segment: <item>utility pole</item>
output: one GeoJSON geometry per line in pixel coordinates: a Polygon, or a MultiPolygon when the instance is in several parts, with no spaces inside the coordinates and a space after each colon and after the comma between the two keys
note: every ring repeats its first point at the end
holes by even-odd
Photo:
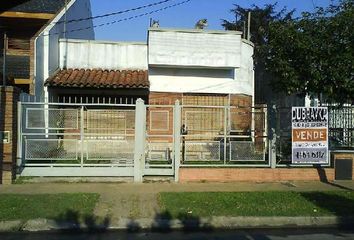
{"type": "Polygon", "coordinates": [[[63,38],[66,38],[67,24],[67,0],[65,0],[65,8],[64,19],[63,34],[63,38]]]}
{"type": "Polygon", "coordinates": [[[4,36],[3,51],[3,85],[5,88],[6,84],[6,57],[7,41],[7,36],[6,32],[4,32],[4,36]]]}
{"type": "Polygon", "coordinates": [[[247,38],[246,33],[246,21],[243,21],[243,38],[246,39],[247,38]]]}
{"type": "Polygon", "coordinates": [[[236,12],[235,17],[235,31],[237,31],[237,25],[238,19],[238,15],[236,12]]]}
{"type": "Polygon", "coordinates": [[[251,21],[251,13],[249,10],[248,15],[248,24],[247,29],[248,27],[247,36],[247,40],[251,41],[250,40],[250,37],[251,33],[250,35],[251,21]]]}

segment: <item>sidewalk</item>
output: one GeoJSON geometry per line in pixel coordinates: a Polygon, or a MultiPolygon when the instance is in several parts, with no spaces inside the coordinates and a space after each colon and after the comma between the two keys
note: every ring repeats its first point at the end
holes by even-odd
{"type": "MultiPolygon", "coordinates": [[[[233,183],[188,183],[184,184],[168,183],[146,183],[142,184],[126,183],[46,183],[18,184],[7,186],[0,186],[0,194],[7,193],[32,194],[53,193],[73,193],[78,192],[99,193],[101,197],[96,207],[94,214],[99,217],[103,218],[109,216],[111,228],[126,228],[133,218],[135,224],[140,227],[148,226],[152,226],[157,217],[161,214],[158,202],[158,193],[163,192],[199,192],[203,191],[212,192],[218,192],[223,191],[227,192],[248,191],[311,191],[354,190],[354,181],[342,181],[333,183],[309,182],[258,183],[243,182],[233,183]]],[[[218,226],[231,227],[261,226],[265,223],[271,223],[275,226],[288,225],[298,225],[302,222],[305,225],[312,226],[318,224],[332,225],[344,221],[335,217],[328,217],[321,220],[308,217],[306,218],[254,218],[223,218],[220,217],[207,220],[202,218],[199,223],[205,221],[205,225],[212,223],[214,227],[218,226]]],[[[47,226],[49,224],[53,230],[53,224],[48,221],[43,220],[40,222],[35,222],[33,226],[47,226]]],[[[181,227],[181,223],[169,221],[168,226],[181,227]]],[[[164,222],[159,222],[163,226],[164,222]]]]}

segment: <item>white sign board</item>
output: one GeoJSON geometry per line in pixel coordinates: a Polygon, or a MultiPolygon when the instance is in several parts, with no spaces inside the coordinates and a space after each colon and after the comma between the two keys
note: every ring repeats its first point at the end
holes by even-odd
{"type": "Polygon", "coordinates": [[[328,147],[328,111],[327,107],[293,107],[292,110],[292,164],[329,164],[328,147]]]}

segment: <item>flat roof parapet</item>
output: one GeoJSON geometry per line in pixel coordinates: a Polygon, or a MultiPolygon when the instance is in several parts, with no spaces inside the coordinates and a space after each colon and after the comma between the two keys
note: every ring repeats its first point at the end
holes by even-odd
{"type": "Polygon", "coordinates": [[[242,33],[241,31],[221,30],[215,30],[197,29],[186,29],[168,28],[154,28],[152,27],[148,29],[148,31],[165,32],[172,32],[191,33],[195,33],[214,34],[226,34],[237,35],[241,35],[242,33]]]}
{"type": "Polygon", "coordinates": [[[125,45],[147,45],[147,43],[146,42],[134,41],[113,41],[99,40],[95,40],[77,39],[67,39],[61,38],[63,39],[59,39],[59,42],[70,43],[87,43],[104,44],[108,44],[125,45]]]}

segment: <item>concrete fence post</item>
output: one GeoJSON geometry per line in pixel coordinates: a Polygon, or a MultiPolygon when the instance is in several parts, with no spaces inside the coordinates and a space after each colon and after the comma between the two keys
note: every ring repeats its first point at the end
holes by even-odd
{"type": "Polygon", "coordinates": [[[273,132],[272,137],[270,143],[270,163],[272,169],[276,168],[276,139],[277,137],[276,132],[274,128],[272,128],[271,131],[273,132]]]}
{"type": "Polygon", "coordinates": [[[80,113],[80,160],[81,158],[80,163],[82,168],[83,167],[84,161],[84,137],[85,139],[84,132],[84,106],[81,106],[80,113]]]}
{"type": "Polygon", "coordinates": [[[145,163],[145,153],[146,121],[146,108],[143,100],[139,98],[136,102],[135,117],[135,130],[134,163],[134,182],[142,182],[143,180],[143,171],[145,163]]]}
{"type": "Polygon", "coordinates": [[[22,150],[22,140],[23,142],[22,135],[22,124],[23,126],[22,118],[23,120],[22,113],[22,105],[21,101],[18,101],[17,104],[18,115],[17,116],[17,140],[17,161],[16,159],[17,171],[18,169],[19,171],[23,164],[23,158],[22,160],[23,155],[22,150]]]}
{"type": "Polygon", "coordinates": [[[276,150],[277,136],[276,127],[277,117],[279,117],[276,110],[276,105],[272,105],[269,109],[268,107],[268,122],[269,130],[268,128],[269,144],[269,155],[270,167],[274,169],[275,167],[276,169],[276,150]]]}
{"type": "Polygon", "coordinates": [[[174,121],[174,172],[175,182],[178,182],[179,180],[179,171],[181,160],[181,107],[179,101],[180,100],[176,100],[174,107],[174,113],[173,117],[174,121]]]}

